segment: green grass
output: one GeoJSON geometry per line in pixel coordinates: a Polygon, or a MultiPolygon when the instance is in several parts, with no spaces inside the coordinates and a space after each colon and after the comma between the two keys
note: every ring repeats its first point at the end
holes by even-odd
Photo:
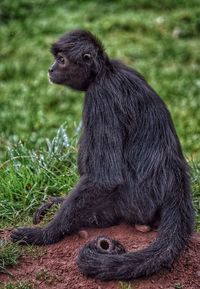
{"type": "Polygon", "coordinates": [[[0,273],[8,273],[9,275],[9,270],[8,272],[5,268],[8,266],[12,266],[17,264],[17,261],[21,254],[17,245],[9,242],[2,243],[4,242],[2,240],[0,243],[0,273]]]}
{"type": "Polygon", "coordinates": [[[137,0],[112,1],[18,0],[9,1],[2,0],[0,4],[0,153],[0,228],[31,223],[31,216],[35,208],[50,195],[62,195],[69,191],[77,181],[76,165],[78,129],[81,117],[83,94],[61,87],[49,84],[47,78],[47,70],[53,60],[49,50],[51,44],[64,32],[79,27],[89,29],[103,39],[106,50],[111,57],[120,59],[141,72],[166,103],[169,108],[183,147],[184,153],[192,169],[192,181],[194,202],[197,214],[197,228],[200,229],[200,90],[200,55],[199,51],[200,43],[200,5],[198,0],[169,0],[165,1],[137,0]]]}
{"type": "MultiPolygon", "coordinates": [[[[27,255],[37,257],[41,255],[41,248],[34,246],[30,245],[22,247],[17,244],[18,243],[13,243],[7,240],[1,239],[0,240],[0,274],[3,273],[7,275],[12,279],[15,281],[15,276],[10,272],[10,268],[13,266],[17,265],[19,260],[23,255],[27,255]]],[[[1,285],[3,286],[3,285],[0,280],[0,289],[2,288],[1,285]]],[[[49,280],[45,280],[50,282],[49,278],[45,277],[49,280]]]]}
{"type": "Polygon", "coordinates": [[[183,289],[185,287],[180,283],[176,283],[174,287],[176,289],[183,289]]]}
{"type": "Polygon", "coordinates": [[[132,289],[131,285],[128,283],[120,282],[119,285],[119,289],[132,289]]]}
{"type": "Polygon", "coordinates": [[[8,283],[1,286],[1,284],[0,283],[1,288],[0,286],[0,289],[33,289],[35,288],[30,282],[26,281],[21,281],[23,282],[8,283]]]}
{"type": "Polygon", "coordinates": [[[14,146],[11,146],[7,152],[9,158],[0,165],[0,180],[1,186],[0,205],[0,212],[2,221],[6,221],[9,223],[15,224],[19,222],[19,220],[24,218],[32,213],[34,208],[50,195],[59,195],[66,192],[72,188],[77,179],[75,162],[76,158],[76,139],[78,138],[68,140],[65,129],[61,126],[52,141],[46,138],[46,147],[42,148],[42,146],[39,150],[29,149],[20,142],[14,146]]]}

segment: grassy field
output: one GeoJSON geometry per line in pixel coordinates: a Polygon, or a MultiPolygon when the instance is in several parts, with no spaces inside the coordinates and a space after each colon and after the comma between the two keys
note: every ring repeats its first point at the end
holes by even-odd
{"type": "Polygon", "coordinates": [[[85,28],[90,30],[102,39],[107,52],[111,57],[120,59],[142,73],[166,103],[172,115],[186,157],[191,167],[194,202],[197,214],[197,228],[200,229],[200,95],[200,55],[199,51],[200,43],[200,5],[198,0],[154,0],[95,1],[35,0],[2,0],[0,4],[0,228],[30,223],[32,214],[37,205],[51,195],[60,195],[70,191],[77,179],[76,167],[77,143],[80,125],[83,98],[83,94],[61,87],[49,84],[47,78],[47,70],[53,60],[49,50],[51,44],[64,32],[76,28],[85,28]]]}

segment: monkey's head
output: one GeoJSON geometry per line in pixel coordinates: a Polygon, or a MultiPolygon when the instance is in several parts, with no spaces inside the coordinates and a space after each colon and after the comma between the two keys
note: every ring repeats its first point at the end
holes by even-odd
{"type": "Polygon", "coordinates": [[[77,90],[86,90],[104,66],[107,59],[106,55],[104,52],[102,45],[99,40],[88,31],[79,30],[75,30],[62,36],[57,42],[52,45],[51,51],[54,56],[55,60],[54,64],[50,67],[49,72],[49,77],[50,81],[54,83],[68,86],[77,90]]]}

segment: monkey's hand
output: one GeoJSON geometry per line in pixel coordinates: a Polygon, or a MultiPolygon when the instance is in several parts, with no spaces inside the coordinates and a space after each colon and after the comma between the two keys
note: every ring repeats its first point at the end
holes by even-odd
{"type": "Polygon", "coordinates": [[[49,236],[53,236],[51,234],[51,232],[45,228],[33,227],[34,228],[28,227],[21,227],[23,228],[18,228],[13,230],[10,235],[11,239],[13,242],[17,242],[19,244],[25,245],[29,244],[38,245],[46,245],[51,244],[57,242],[61,239],[59,232],[53,232],[54,234],[53,238],[49,238],[49,236]]]}
{"type": "Polygon", "coordinates": [[[60,197],[51,197],[48,201],[44,203],[38,208],[34,214],[33,219],[33,224],[37,224],[41,222],[41,221],[44,217],[46,214],[54,204],[61,204],[64,200],[64,198],[60,197]]]}
{"type": "Polygon", "coordinates": [[[40,245],[44,244],[43,237],[43,233],[41,228],[18,228],[14,230],[13,230],[11,234],[11,238],[13,242],[17,242],[20,244],[29,244],[40,245]]]}

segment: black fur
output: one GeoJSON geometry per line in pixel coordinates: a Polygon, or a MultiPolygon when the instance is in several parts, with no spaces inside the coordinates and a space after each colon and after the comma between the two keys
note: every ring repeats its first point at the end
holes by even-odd
{"type": "Polygon", "coordinates": [[[136,71],[114,60],[110,60],[104,51],[100,42],[89,32],[78,30],[65,35],[51,48],[56,58],[60,52],[63,58],[57,60],[49,72],[50,78],[53,82],[70,86],[77,89],[86,91],[83,115],[83,131],[80,141],[78,161],[78,167],[80,175],[80,181],[63,203],[61,208],[53,220],[45,228],[23,228],[15,230],[12,235],[13,240],[37,244],[49,244],[59,241],[64,235],[68,235],[78,231],[81,227],[107,227],[118,223],[122,221],[131,224],[142,224],[153,226],[159,219],[160,223],[157,239],[147,248],[137,252],[105,252],[99,249],[97,240],[88,244],[81,250],[78,260],[78,264],[82,272],[86,275],[104,280],[127,280],[142,276],[147,276],[159,271],[162,267],[169,267],[178,256],[189,240],[193,229],[194,213],[192,203],[188,167],[186,162],[168,110],[163,102],[156,93],[136,71]]]}

